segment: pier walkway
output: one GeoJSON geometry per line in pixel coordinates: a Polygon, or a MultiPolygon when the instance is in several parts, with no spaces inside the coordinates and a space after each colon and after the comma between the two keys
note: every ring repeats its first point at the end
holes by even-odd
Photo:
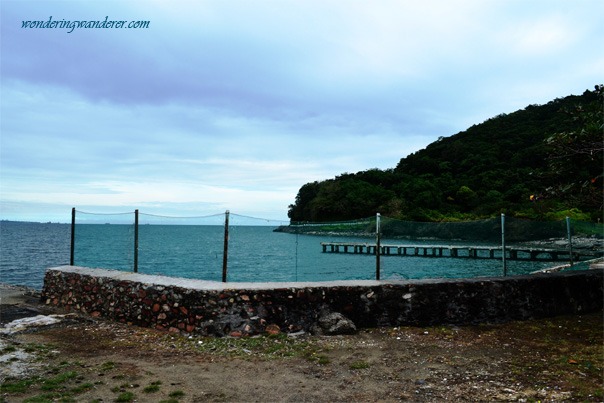
{"type": "MultiPolygon", "coordinates": [[[[387,256],[431,257],[468,258],[495,259],[502,259],[502,248],[498,246],[472,246],[450,245],[382,245],[380,247],[380,255],[387,256]]],[[[522,247],[513,247],[505,247],[506,259],[513,260],[536,261],[571,261],[571,252],[567,249],[557,249],[522,247]]],[[[322,253],[343,253],[376,255],[376,244],[364,243],[322,242],[322,253]]],[[[572,261],[578,261],[596,258],[604,255],[603,251],[572,250],[572,261]]]]}

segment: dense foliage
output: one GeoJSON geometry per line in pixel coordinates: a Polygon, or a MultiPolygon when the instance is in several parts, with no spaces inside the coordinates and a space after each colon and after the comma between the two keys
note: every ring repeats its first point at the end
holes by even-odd
{"type": "Polygon", "coordinates": [[[401,159],[396,168],[385,170],[371,169],[353,174],[345,173],[332,179],[304,184],[299,191],[294,204],[290,205],[288,215],[293,222],[308,221],[316,222],[346,220],[373,216],[377,212],[395,218],[418,221],[447,221],[488,217],[504,213],[515,216],[542,219],[558,219],[567,215],[580,220],[599,220],[602,216],[602,191],[603,169],[602,148],[603,134],[603,89],[601,85],[578,96],[570,96],[552,101],[544,105],[532,105],[510,114],[502,114],[450,137],[442,137],[422,150],[401,159]]]}

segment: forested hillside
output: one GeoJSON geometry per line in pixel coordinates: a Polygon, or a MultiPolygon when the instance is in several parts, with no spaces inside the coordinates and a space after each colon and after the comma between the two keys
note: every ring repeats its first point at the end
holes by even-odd
{"type": "Polygon", "coordinates": [[[288,214],[292,222],[309,221],[317,222],[346,220],[374,216],[376,212],[395,218],[418,221],[462,220],[494,216],[503,213],[514,216],[541,219],[559,219],[569,214],[577,219],[590,219],[595,221],[602,217],[603,153],[603,87],[599,85],[592,91],[588,90],[579,96],[570,96],[552,101],[544,105],[532,105],[510,114],[502,114],[450,137],[443,137],[421,150],[401,159],[396,167],[388,170],[371,169],[353,174],[345,173],[332,179],[304,184],[299,191],[294,204],[290,205],[288,214]]]}

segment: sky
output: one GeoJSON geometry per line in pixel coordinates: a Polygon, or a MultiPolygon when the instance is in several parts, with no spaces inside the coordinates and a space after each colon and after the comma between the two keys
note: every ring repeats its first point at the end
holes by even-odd
{"type": "Polygon", "coordinates": [[[135,211],[177,217],[202,216],[226,212],[265,219],[287,221],[287,212],[302,184],[374,168],[393,169],[402,158],[425,147],[442,136],[448,137],[497,115],[584,91],[604,82],[604,3],[600,0],[397,0],[336,0],[68,1],[1,0],[0,220],[70,222],[72,206],[81,211],[107,213],[135,211]],[[68,26],[73,21],[126,21],[121,28],[92,28],[68,26]],[[23,28],[24,21],[54,22],[54,28],[23,28]],[[147,28],[127,28],[138,21],[149,21],[147,28]]]}

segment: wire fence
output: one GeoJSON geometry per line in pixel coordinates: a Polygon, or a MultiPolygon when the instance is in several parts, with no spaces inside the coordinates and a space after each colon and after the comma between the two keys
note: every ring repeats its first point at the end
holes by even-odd
{"type": "MultiPolygon", "coordinates": [[[[499,242],[502,231],[502,220],[498,218],[458,222],[417,222],[407,221],[381,216],[380,223],[382,237],[392,239],[429,240],[489,242],[499,242]]],[[[569,229],[568,220],[552,221],[537,221],[505,216],[504,225],[505,234],[508,242],[530,242],[560,239],[567,240],[569,229]]],[[[286,231],[319,235],[327,233],[338,233],[342,235],[373,236],[376,231],[377,214],[376,216],[357,220],[348,221],[317,223],[297,222],[282,230],[286,231]]],[[[571,220],[570,232],[572,236],[584,237],[603,238],[603,224],[571,220]]]]}
{"type": "Polygon", "coordinates": [[[508,217],[476,221],[445,223],[423,223],[404,221],[378,215],[353,221],[320,223],[298,223],[247,216],[228,212],[204,216],[174,217],[135,212],[103,214],[72,210],[72,211],[71,250],[70,265],[106,268],[144,273],[224,282],[315,281],[370,279],[450,278],[525,274],[556,267],[587,268],[585,262],[602,256],[603,224],[565,220],[554,222],[539,222],[508,217]]]}

